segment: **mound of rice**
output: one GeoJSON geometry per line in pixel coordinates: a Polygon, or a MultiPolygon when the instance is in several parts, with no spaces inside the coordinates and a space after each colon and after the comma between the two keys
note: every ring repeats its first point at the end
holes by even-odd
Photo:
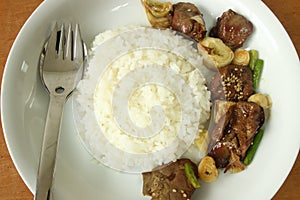
{"type": "Polygon", "coordinates": [[[203,73],[207,73],[202,58],[192,46],[192,42],[180,36],[169,30],[163,30],[141,27],[124,27],[114,30],[107,31],[96,36],[91,49],[89,62],[83,79],[78,85],[74,100],[77,129],[84,145],[93,156],[107,166],[118,170],[135,173],[150,170],[157,166],[177,159],[188,149],[209,118],[210,112],[210,94],[207,90],[203,73]]]}

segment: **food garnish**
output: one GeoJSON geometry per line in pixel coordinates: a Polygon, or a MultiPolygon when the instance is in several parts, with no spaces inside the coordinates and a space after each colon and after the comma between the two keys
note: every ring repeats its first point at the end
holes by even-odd
{"type": "Polygon", "coordinates": [[[249,68],[250,66],[251,70],[254,70],[254,68],[256,64],[256,62],[258,58],[258,51],[253,49],[252,48],[249,52],[250,57],[249,68]]]}
{"type": "Polygon", "coordinates": [[[250,59],[249,66],[253,72],[253,85],[255,92],[258,88],[259,84],[261,77],[261,76],[263,69],[264,62],[263,60],[259,58],[259,54],[257,50],[252,49],[249,51],[250,59]]]}
{"type": "Polygon", "coordinates": [[[234,51],[234,57],[232,61],[233,64],[243,66],[248,66],[250,59],[250,55],[248,51],[244,49],[240,48],[234,51]]]}
{"type": "Polygon", "coordinates": [[[184,166],[185,172],[188,179],[190,181],[194,188],[199,188],[200,186],[200,184],[196,176],[192,167],[190,163],[185,163],[184,166]]]}
{"type": "Polygon", "coordinates": [[[216,166],[215,162],[213,158],[209,156],[205,156],[201,161],[199,165],[198,166],[198,174],[200,179],[205,182],[211,182],[215,181],[219,174],[219,172],[216,166]]]}
{"type": "Polygon", "coordinates": [[[254,67],[253,72],[253,83],[254,91],[257,91],[259,85],[260,79],[261,81],[261,76],[263,69],[264,61],[261,59],[257,59],[257,60],[254,67]]]}
{"type": "Polygon", "coordinates": [[[172,3],[168,2],[162,2],[154,0],[142,0],[146,13],[148,19],[150,23],[153,27],[160,28],[166,28],[170,27],[172,18],[171,13],[173,9],[172,3]]]}
{"type": "Polygon", "coordinates": [[[264,130],[262,129],[261,128],[255,136],[252,144],[249,148],[243,161],[243,162],[245,165],[249,165],[252,161],[257,150],[260,143],[262,139],[264,134],[264,130]]]}
{"type": "Polygon", "coordinates": [[[248,102],[253,102],[259,105],[265,109],[268,109],[272,107],[272,101],[269,95],[258,93],[252,95],[248,98],[248,102]]]}
{"type": "Polygon", "coordinates": [[[234,57],[234,53],[233,52],[229,47],[225,45],[221,39],[209,37],[206,37],[198,43],[198,50],[200,54],[207,54],[214,60],[215,64],[215,66],[219,67],[223,67],[231,63],[234,57]]]}

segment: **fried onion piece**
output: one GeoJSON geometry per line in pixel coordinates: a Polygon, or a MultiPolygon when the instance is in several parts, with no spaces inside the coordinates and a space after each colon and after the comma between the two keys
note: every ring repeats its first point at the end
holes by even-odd
{"type": "Polygon", "coordinates": [[[198,43],[198,52],[202,55],[207,55],[212,58],[212,59],[215,63],[215,66],[220,67],[218,68],[223,67],[231,63],[234,57],[234,54],[232,50],[223,43],[223,41],[217,38],[207,37],[206,36],[203,40],[198,43]]]}
{"type": "Polygon", "coordinates": [[[156,28],[169,28],[171,25],[172,16],[171,14],[173,10],[173,6],[171,2],[161,2],[154,0],[141,0],[144,7],[145,8],[147,17],[151,25],[156,28]]]}

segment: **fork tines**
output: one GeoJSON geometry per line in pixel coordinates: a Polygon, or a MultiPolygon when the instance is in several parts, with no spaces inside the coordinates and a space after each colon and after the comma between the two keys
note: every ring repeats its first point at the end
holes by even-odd
{"type": "Polygon", "coordinates": [[[51,35],[49,39],[48,45],[50,48],[54,48],[56,49],[57,57],[61,59],[66,59],[71,60],[82,59],[83,55],[83,44],[80,33],[79,25],[75,23],[74,31],[72,25],[73,24],[66,25],[62,24],[59,30],[57,23],[54,30],[51,35]]]}

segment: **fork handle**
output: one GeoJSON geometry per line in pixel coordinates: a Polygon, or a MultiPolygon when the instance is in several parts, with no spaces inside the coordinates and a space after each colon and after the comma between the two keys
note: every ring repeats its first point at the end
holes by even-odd
{"type": "Polygon", "coordinates": [[[47,200],[51,199],[51,190],[52,182],[54,174],[55,163],[59,136],[63,111],[64,106],[67,97],[63,95],[54,94],[50,94],[50,99],[47,116],[44,133],[43,140],[40,157],[37,178],[35,195],[34,200],[47,200]]]}

